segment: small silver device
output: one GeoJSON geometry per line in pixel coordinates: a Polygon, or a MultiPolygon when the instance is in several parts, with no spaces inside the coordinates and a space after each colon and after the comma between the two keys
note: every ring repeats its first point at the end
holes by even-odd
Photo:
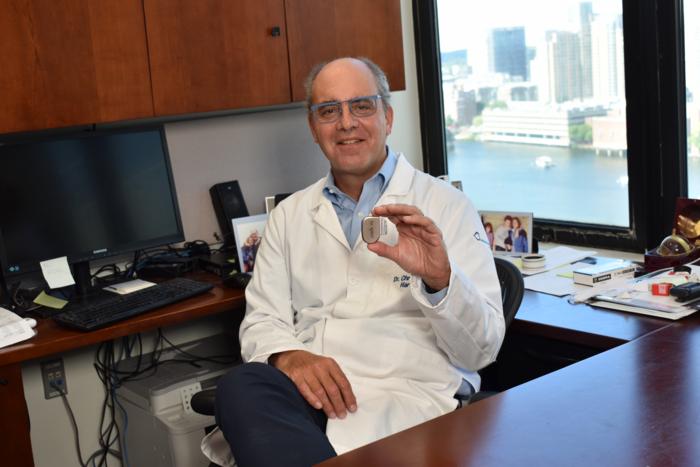
{"type": "Polygon", "coordinates": [[[366,243],[374,243],[378,241],[381,236],[387,234],[387,220],[385,217],[370,216],[363,218],[361,230],[362,238],[366,243]]]}

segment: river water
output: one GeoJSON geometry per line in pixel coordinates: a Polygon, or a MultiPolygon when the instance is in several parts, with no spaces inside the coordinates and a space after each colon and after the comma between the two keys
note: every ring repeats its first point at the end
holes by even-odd
{"type": "MultiPolygon", "coordinates": [[[[629,225],[627,171],[627,160],[626,156],[597,154],[590,149],[551,147],[518,144],[456,140],[453,148],[448,151],[448,169],[451,180],[461,180],[465,191],[479,210],[518,211],[532,212],[536,218],[565,220],[627,227],[629,225]],[[547,168],[538,167],[534,161],[543,155],[551,158],[552,165],[547,168]]],[[[689,192],[691,197],[700,196],[700,158],[691,158],[688,165],[689,173],[689,192]]]]}

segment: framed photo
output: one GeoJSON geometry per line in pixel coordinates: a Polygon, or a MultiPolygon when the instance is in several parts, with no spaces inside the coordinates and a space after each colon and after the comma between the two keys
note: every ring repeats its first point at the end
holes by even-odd
{"type": "Polygon", "coordinates": [[[273,196],[266,196],[265,199],[265,209],[267,214],[269,214],[272,209],[274,209],[276,203],[275,202],[275,197],[273,196]]]}
{"type": "Polygon", "coordinates": [[[479,211],[480,216],[486,232],[489,243],[495,255],[520,255],[532,252],[533,224],[533,214],[528,212],[484,211],[479,211]]]}
{"type": "Polygon", "coordinates": [[[241,272],[247,273],[251,273],[254,267],[256,254],[262,238],[267,218],[267,214],[258,215],[231,219],[235,239],[238,259],[241,272]]]}

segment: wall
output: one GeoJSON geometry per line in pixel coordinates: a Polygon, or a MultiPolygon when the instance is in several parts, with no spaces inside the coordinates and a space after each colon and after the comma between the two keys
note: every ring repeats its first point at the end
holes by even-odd
{"type": "MultiPolygon", "coordinates": [[[[264,212],[263,200],[266,195],[297,190],[320,178],[328,171],[325,159],[313,142],[306,125],[304,110],[300,106],[287,109],[168,124],[166,130],[183,222],[187,240],[200,239],[213,242],[213,232],[218,230],[208,191],[210,186],[218,182],[238,179],[251,214],[264,212]]],[[[60,398],[44,401],[39,362],[31,362],[23,366],[25,394],[30,413],[35,465],[39,467],[78,466],[70,423],[60,398]]],[[[422,163],[411,0],[401,0],[406,81],[406,91],[396,92],[392,97],[395,113],[394,128],[388,142],[395,150],[403,152],[416,167],[422,168],[422,163]]],[[[96,347],[63,354],[70,402],[80,430],[80,441],[84,458],[97,449],[97,434],[103,390],[92,366],[96,347]]],[[[192,324],[166,329],[166,336],[179,343],[216,333],[222,326],[221,317],[214,317],[192,324]]],[[[109,465],[119,465],[113,459],[109,465]]]]}

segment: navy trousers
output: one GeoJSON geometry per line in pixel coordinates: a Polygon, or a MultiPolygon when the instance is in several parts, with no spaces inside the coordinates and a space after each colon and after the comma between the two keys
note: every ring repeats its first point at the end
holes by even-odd
{"type": "Polygon", "coordinates": [[[271,365],[259,363],[246,363],[235,368],[218,380],[216,398],[216,420],[231,448],[238,467],[308,467],[336,455],[325,433],[327,418],[323,411],[314,409],[301,395],[292,381],[283,373],[271,365]]]}

